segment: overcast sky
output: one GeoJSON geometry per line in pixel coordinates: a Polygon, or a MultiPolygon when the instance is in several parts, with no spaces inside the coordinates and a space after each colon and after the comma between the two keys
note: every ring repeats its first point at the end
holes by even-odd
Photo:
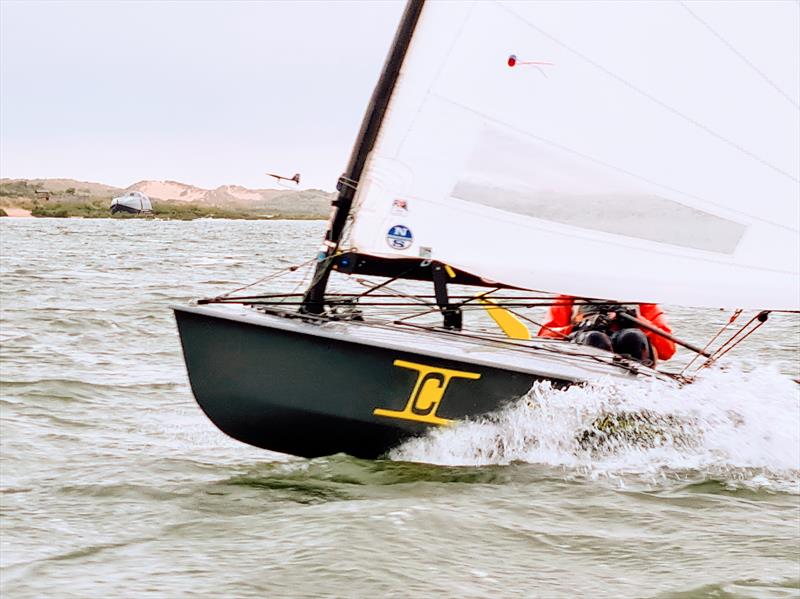
{"type": "Polygon", "coordinates": [[[275,186],[265,172],[302,173],[303,186],[332,190],[346,163],[365,109],[405,3],[389,1],[333,2],[187,2],[22,2],[1,0],[0,11],[0,176],[16,178],[62,177],[101,182],[124,187],[143,179],[172,179],[208,188],[233,183],[253,188],[275,186]]]}

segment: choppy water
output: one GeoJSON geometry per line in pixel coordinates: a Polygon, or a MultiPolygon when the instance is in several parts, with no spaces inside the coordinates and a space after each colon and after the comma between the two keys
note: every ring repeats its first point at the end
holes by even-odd
{"type": "MultiPolygon", "coordinates": [[[[343,455],[309,461],[265,452],[228,440],[206,420],[191,398],[169,305],[229,290],[314,255],[324,224],[303,222],[270,222],[2,219],[0,226],[2,280],[0,490],[0,591],[3,597],[461,596],[466,597],[800,597],[800,397],[797,384],[800,323],[795,317],[773,317],[727,370],[712,372],[698,384],[680,390],[663,385],[623,386],[600,382],[593,387],[556,392],[543,387],[498,415],[407,443],[385,461],[361,461],[343,455]],[[575,434],[599,414],[618,416],[637,409],[679,418],[668,440],[655,449],[613,438],[589,452],[575,445],[575,434]]],[[[671,309],[673,328],[700,343],[726,316],[718,313],[671,309]]]]}

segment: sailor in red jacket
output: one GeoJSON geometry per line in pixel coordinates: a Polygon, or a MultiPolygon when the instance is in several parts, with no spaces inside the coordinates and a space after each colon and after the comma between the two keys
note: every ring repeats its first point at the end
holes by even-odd
{"type": "MultiPolygon", "coordinates": [[[[618,318],[616,314],[629,309],[613,304],[581,304],[573,316],[574,297],[561,295],[549,309],[547,320],[537,334],[541,337],[567,339],[583,344],[589,345],[631,357],[645,363],[655,364],[655,357],[662,360],[667,360],[673,356],[676,349],[674,343],[668,339],[650,331],[643,330],[618,318]]],[[[655,304],[639,304],[637,317],[668,333],[672,332],[659,306],[655,304]]]]}

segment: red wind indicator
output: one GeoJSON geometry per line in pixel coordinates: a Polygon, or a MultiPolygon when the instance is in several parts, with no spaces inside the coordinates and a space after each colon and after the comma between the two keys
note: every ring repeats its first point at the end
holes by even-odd
{"type": "Polygon", "coordinates": [[[554,66],[554,63],[543,61],[523,60],[519,60],[515,54],[510,54],[507,60],[508,67],[513,67],[519,65],[550,66],[554,66]]]}

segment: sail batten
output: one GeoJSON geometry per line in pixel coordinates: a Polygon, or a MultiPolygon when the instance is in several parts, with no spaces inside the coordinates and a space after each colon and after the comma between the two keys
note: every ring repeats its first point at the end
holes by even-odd
{"type": "MultiPolygon", "coordinates": [[[[573,148],[566,147],[551,139],[547,139],[526,131],[521,130],[508,123],[481,113],[476,115],[502,128],[508,129],[558,149],[572,154],[603,167],[637,179],[644,183],[658,187],[672,193],[680,195],[699,203],[711,205],[721,210],[742,214],[749,218],[753,218],[777,227],[793,231],[800,231],[800,221],[782,222],[761,214],[754,214],[736,210],[719,202],[715,202],[676,188],[666,183],[655,181],[617,165],[607,163],[595,157],[584,154],[573,148]]],[[[431,94],[431,98],[437,98],[463,110],[475,113],[469,107],[453,99],[431,94]]]]}
{"type": "Polygon", "coordinates": [[[800,30],[783,3],[760,3],[578,2],[497,3],[435,3],[426,5],[416,26],[374,148],[367,159],[355,197],[352,226],[344,249],[384,259],[434,259],[480,278],[515,287],[600,298],[621,298],[695,306],[800,309],[800,112],[794,99],[800,84],[800,30]]]}

